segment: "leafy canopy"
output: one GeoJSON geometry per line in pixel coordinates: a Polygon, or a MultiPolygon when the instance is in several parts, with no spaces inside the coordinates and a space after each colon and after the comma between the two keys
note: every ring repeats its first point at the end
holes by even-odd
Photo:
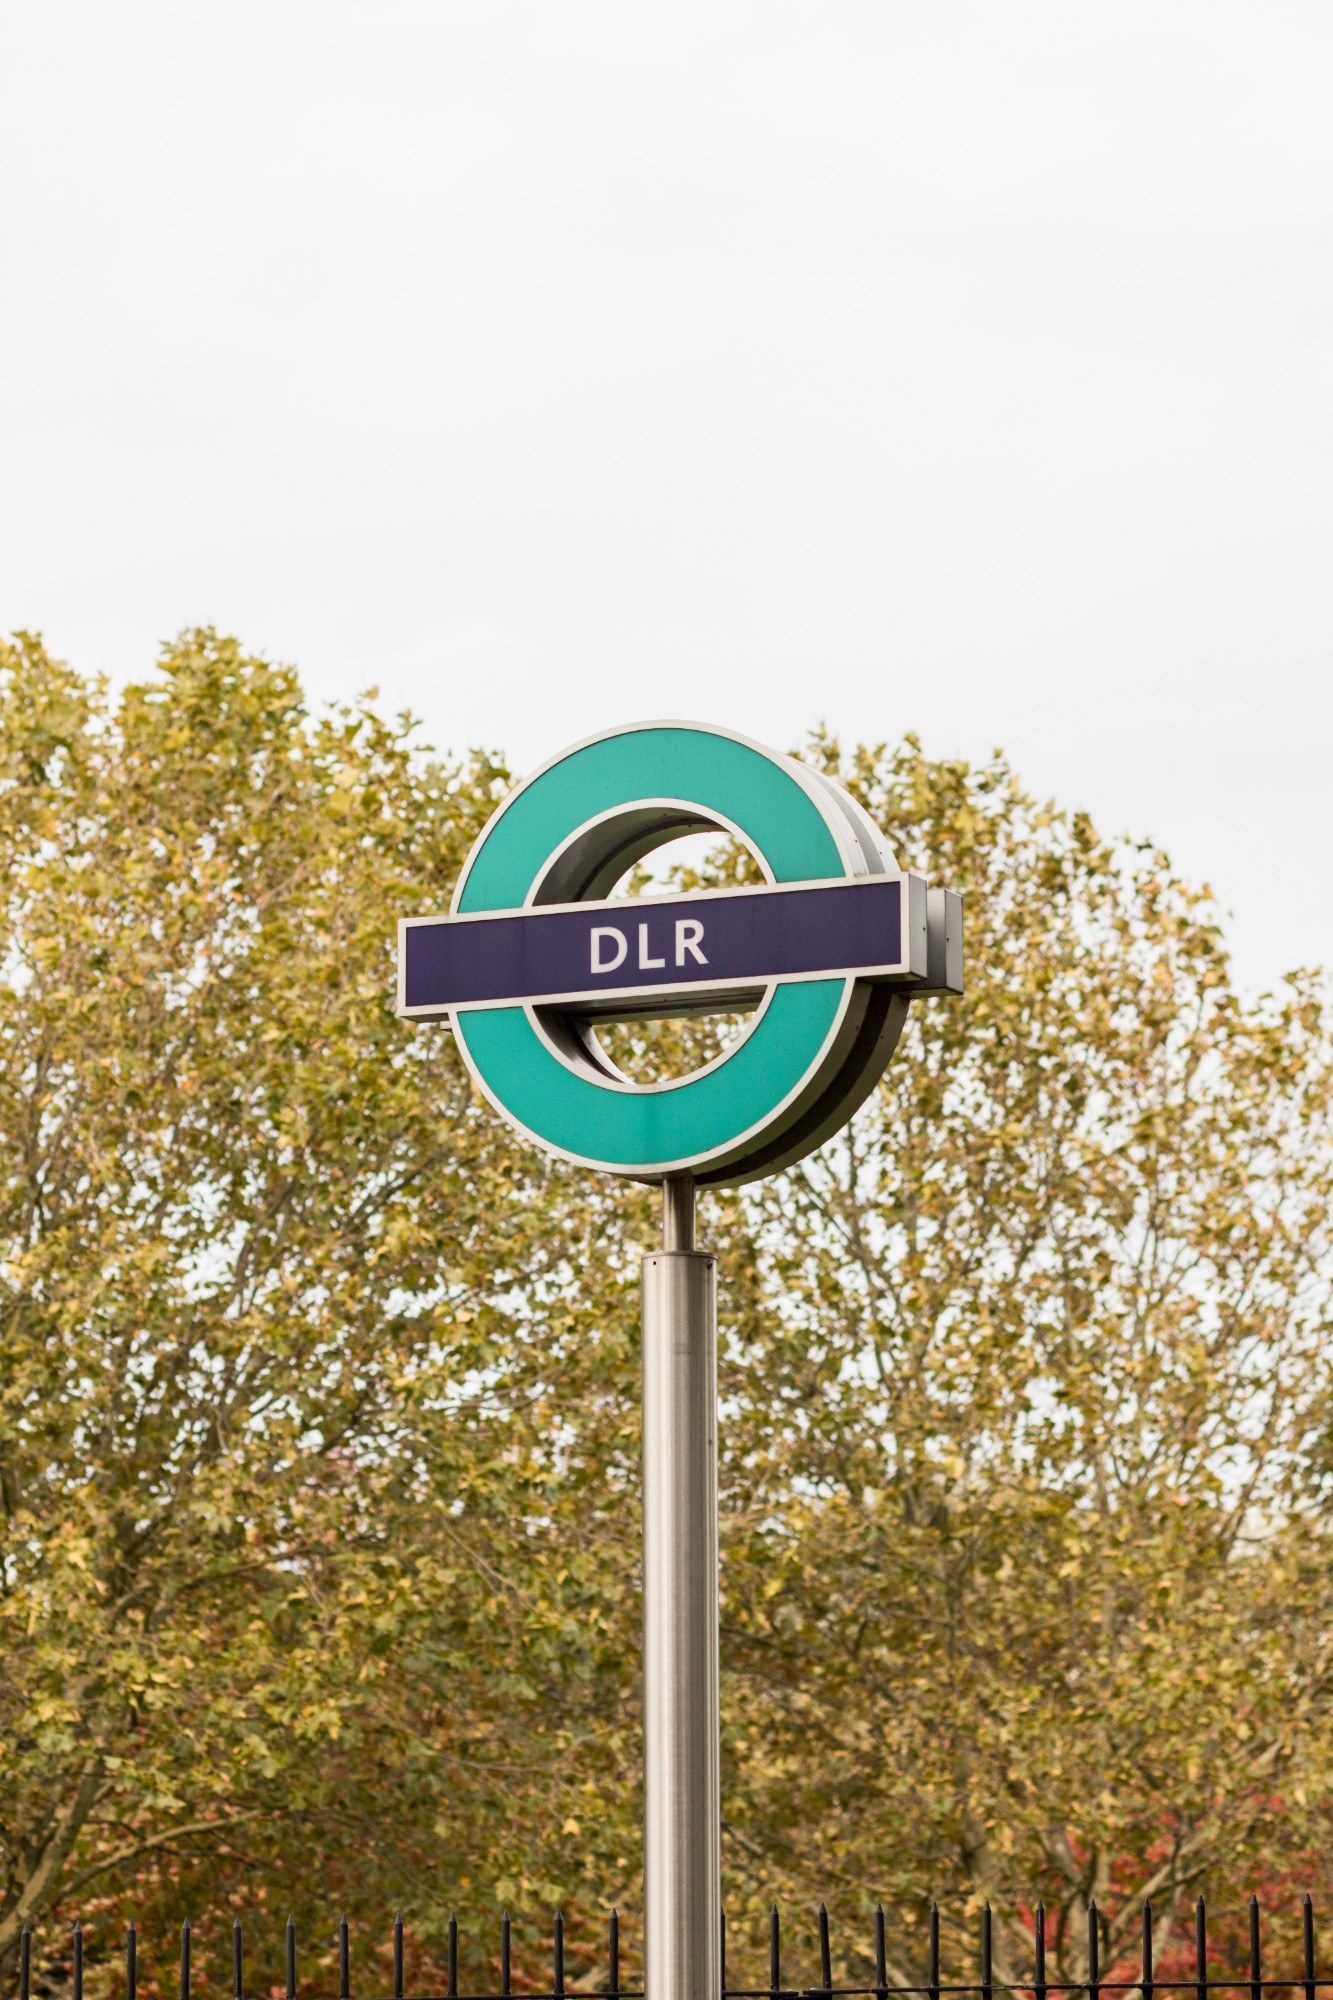
{"type": "MultiPolygon", "coordinates": [[[[448,1908],[567,1909],[575,1959],[610,1901],[638,1906],[637,1257],[655,1229],[648,1192],[552,1167],[517,1142],[472,1092],[446,1033],[392,1015],[393,920],[445,904],[463,854],[508,783],[490,756],[440,763],[370,705],[312,714],[294,676],[203,630],[169,647],[155,675],[113,699],[22,636],[0,653],[0,1645],[0,1948],[81,1908],[94,1962],[131,1903],[153,1923],[211,1907],[296,1909],[304,1932],[326,1937],[335,1905],[379,1924],[401,1903],[422,1952],[438,1951],[448,1908]]],[[[1195,1886],[1253,1868],[1294,1869],[1327,1825],[1331,1612],[1326,1556],[1331,1042],[1312,976],[1256,1001],[1235,990],[1213,908],[1152,849],[1104,842],[1084,818],[1031,800],[999,758],[980,768],[816,739],[806,753],[851,784],[909,861],[967,891],[968,997],[919,1004],[881,1088],[840,1141],[793,1173],[704,1209],[723,1272],[724,1857],[737,1977],[771,1895],[830,1900],[844,1978],[866,1973],[849,1927],[878,1895],[896,1912],[897,1970],[912,1972],[924,1899],[992,1900],[1001,1965],[1025,1963],[1029,1898],[1046,1895],[1064,1976],[1077,1976],[1087,1897],[1102,1903],[1108,1961],[1126,1941],[1143,1891],[1178,1917],[1195,1886]]],[[[621,1036],[644,1067],[688,1063],[712,1029],[669,1022],[621,1036]]]]}

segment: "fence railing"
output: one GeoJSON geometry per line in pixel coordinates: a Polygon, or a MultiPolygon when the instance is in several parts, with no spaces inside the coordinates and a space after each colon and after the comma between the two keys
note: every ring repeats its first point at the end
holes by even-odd
{"type": "MultiPolygon", "coordinates": [[[[939,1907],[930,1906],[925,1983],[905,1984],[889,1978],[885,1914],[877,1906],[867,1956],[874,1956],[874,1979],[861,1985],[834,1985],[829,1915],[821,1903],[816,1920],[819,1978],[812,1982],[784,1978],[782,1925],[776,1906],[768,1919],[769,1982],[759,1986],[728,1986],[726,1979],[726,1918],[721,1928],[723,2000],[895,2000],[941,2000],[945,1995],[991,2000],[1002,1994],[1042,2000],[1061,1994],[1096,2000],[1111,1994],[1135,1994],[1146,2000],[1174,1992],[1205,2000],[1211,1995],[1237,1995],[1256,2000],[1277,1989],[1312,2000],[1333,1981],[1316,1976],[1313,1903],[1307,1894],[1301,1904],[1302,1956],[1301,1970],[1272,1976],[1263,1969],[1260,1905],[1253,1895],[1248,1904],[1248,1964],[1243,1972],[1222,1976],[1210,1971],[1205,1902],[1196,1899],[1193,1976],[1161,1979],[1154,1970],[1154,1920],[1151,1902],[1144,1902],[1138,1965],[1127,1971],[1128,1953],[1117,1954],[1114,1978],[1101,1975],[1101,1922],[1095,1901],[1087,1907],[1086,1976],[1072,1981],[1047,1977],[1047,1917],[1040,1901],[1033,1908],[1031,1974],[1006,1983],[995,1980],[992,1919],[989,1903],[982,1907],[976,1942],[976,1980],[942,1980],[939,1907]]],[[[353,1986],[352,1930],[344,1917],[337,1928],[338,2000],[519,2000],[643,2000],[642,1988],[621,1983],[620,1917],[613,1909],[606,1924],[605,1980],[589,1987],[566,1983],[564,1918],[555,1914],[549,1953],[550,1986],[515,1985],[512,1923],[507,1912],[501,1914],[498,1937],[499,1985],[466,1991],[459,1979],[460,1930],[456,1916],[448,1920],[444,1993],[412,1994],[404,1989],[404,1923],[398,1916],[392,1930],[392,1995],[382,1995],[375,1984],[353,1986]]],[[[285,2000],[335,2000],[299,1978],[296,1925],[289,1917],[284,1932],[285,2000]]],[[[238,1917],[231,1929],[231,2000],[266,2000],[273,1987],[247,1985],[243,1926],[238,1917]]],[[[124,1944],[124,2000],[139,2000],[138,1937],[131,1922],[124,1944]]],[[[72,2000],[84,2000],[84,1930],[73,1924],[69,1978],[72,2000]]],[[[179,2000],[191,2000],[193,1930],[187,1919],[180,1935],[179,2000]]],[[[32,1937],[26,1926],[19,1942],[19,2000],[32,2000],[32,1937]]]]}

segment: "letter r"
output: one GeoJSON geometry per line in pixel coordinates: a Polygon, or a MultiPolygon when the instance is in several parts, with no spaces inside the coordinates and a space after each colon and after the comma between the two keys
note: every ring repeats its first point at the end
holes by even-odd
{"type": "Polygon", "coordinates": [[[675,963],[678,968],[684,966],[686,954],[690,954],[701,966],[709,963],[700,947],[704,932],[703,922],[695,919],[682,919],[675,922],[675,963]]]}

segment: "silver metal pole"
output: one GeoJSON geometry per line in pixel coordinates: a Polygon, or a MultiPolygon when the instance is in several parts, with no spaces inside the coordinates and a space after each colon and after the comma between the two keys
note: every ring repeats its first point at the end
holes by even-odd
{"type": "Polygon", "coordinates": [[[645,1792],[645,2000],[721,2000],[721,1950],[715,1259],[694,1249],[694,1186],[688,1178],[663,1183],[663,1249],[643,1258],[643,1439],[645,1792]]]}

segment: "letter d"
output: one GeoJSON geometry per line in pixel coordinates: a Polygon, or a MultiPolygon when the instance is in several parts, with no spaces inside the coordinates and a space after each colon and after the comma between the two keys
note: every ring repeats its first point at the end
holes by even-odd
{"type": "Polygon", "coordinates": [[[593,927],[590,936],[590,961],[592,974],[602,974],[618,968],[627,957],[628,943],[626,935],[615,927],[593,927]],[[615,941],[609,946],[614,956],[603,956],[603,940],[615,941]]]}

